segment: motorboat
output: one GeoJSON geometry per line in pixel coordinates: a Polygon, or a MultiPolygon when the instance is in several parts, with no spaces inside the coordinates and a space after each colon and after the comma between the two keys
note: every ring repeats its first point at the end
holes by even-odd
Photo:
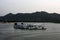
{"type": "Polygon", "coordinates": [[[32,25],[30,24],[24,25],[24,23],[21,23],[21,25],[18,25],[16,22],[14,25],[14,29],[22,29],[26,30],[24,29],[29,30],[44,30],[48,29],[40,25],[32,25]]]}

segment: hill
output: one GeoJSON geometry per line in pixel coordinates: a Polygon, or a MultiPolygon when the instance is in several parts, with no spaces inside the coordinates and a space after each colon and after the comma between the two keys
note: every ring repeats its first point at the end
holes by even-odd
{"type": "Polygon", "coordinates": [[[14,14],[10,13],[4,16],[0,16],[0,22],[59,22],[60,24],[60,14],[54,13],[49,13],[42,11],[41,12],[37,12],[29,13],[20,13],[14,14]]]}

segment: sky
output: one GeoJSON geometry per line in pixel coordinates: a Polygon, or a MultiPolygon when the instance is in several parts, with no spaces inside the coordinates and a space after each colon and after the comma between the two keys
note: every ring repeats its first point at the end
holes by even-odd
{"type": "Polygon", "coordinates": [[[29,13],[39,11],[44,11],[52,13],[56,13],[54,12],[59,13],[60,13],[60,0],[0,0],[0,16],[6,15],[6,14],[11,13],[15,14],[18,13],[29,13]]]}

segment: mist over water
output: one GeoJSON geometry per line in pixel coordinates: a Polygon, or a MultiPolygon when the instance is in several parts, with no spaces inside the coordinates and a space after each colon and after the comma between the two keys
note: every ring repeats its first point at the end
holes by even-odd
{"type": "MultiPolygon", "coordinates": [[[[0,23],[0,40],[59,40],[60,38],[60,24],[54,23],[45,23],[44,24],[47,29],[48,30],[23,30],[17,29],[17,30],[13,28],[14,24],[15,23],[0,23]]],[[[29,23],[25,22],[25,24],[33,24],[40,25],[44,23],[32,23],[27,22],[29,23]]],[[[20,24],[20,23],[21,22],[17,23],[20,24]]]]}

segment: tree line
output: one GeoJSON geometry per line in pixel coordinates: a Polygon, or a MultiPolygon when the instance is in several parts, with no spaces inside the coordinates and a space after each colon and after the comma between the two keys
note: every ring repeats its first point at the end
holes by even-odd
{"type": "Polygon", "coordinates": [[[3,16],[0,16],[0,22],[55,22],[60,23],[60,14],[54,13],[50,13],[43,11],[39,12],[35,12],[31,13],[19,13],[15,14],[9,13],[3,16]]]}

